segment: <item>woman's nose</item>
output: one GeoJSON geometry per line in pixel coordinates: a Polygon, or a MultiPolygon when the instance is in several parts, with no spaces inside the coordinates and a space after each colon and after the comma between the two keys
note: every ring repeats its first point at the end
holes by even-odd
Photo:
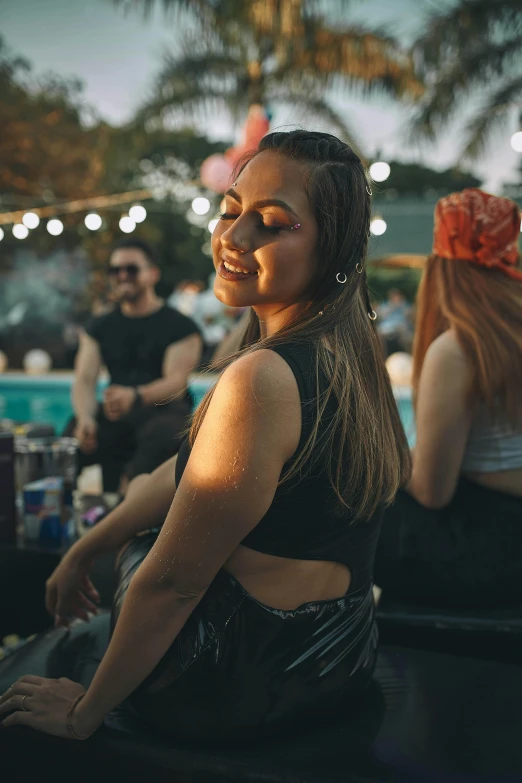
{"type": "Polygon", "coordinates": [[[223,246],[227,249],[232,250],[236,250],[237,252],[244,253],[251,249],[251,244],[249,239],[246,235],[245,231],[240,229],[239,227],[232,226],[221,235],[221,241],[223,246]]]}

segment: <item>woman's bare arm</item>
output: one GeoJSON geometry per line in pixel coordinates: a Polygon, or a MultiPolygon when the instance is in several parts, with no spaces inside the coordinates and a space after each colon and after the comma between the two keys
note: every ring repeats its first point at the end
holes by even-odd
{"type": "Polygon", "coordinates": [[[89,733],[101,723],[105,714],[124,699],[145,679],[168,649],[220,569],[250,530],[261,520],[272,502],[283,466],[294,452],[299,440],[301,418],[298,387],[291,370],[281,357],[270,351],[259,351],[232,364],[221,377],[195,442],[186,468],[164,525],[153,548],[132,579],[108,649],[88,691],[75,713],[79,733],[89,733]]]}
{"type": "Polygon", "coordinates": [[[452,332],[448,331],[435,340],[428,350],[422,370],[419,384],[416,417],[417,438],[413,459],[412,477],[406,490],[420,503],[428,508],[441,508],[448,504],[455,493],[471,425],[472,415],[467,402],[467,394],[470,382],[470,373],[464,353],[452,332]]]}

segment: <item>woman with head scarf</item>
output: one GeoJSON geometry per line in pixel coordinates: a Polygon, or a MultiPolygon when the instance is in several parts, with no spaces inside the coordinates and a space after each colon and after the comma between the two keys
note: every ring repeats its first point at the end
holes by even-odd
{"type": "Polygon", "coordinates": [[[413,378],[417,433],[411,480],[386,513],[376,564],[375,581],[388,595],[434,605],[467,606],[503,605],[522,601],[520,566],[522,559],[522,272],[519,268],[520,213],[517,205],[509,199],[492,196],[478,189],[468,189],[440,199],[435,208],[434,244],[418,292],[413,378]]]}

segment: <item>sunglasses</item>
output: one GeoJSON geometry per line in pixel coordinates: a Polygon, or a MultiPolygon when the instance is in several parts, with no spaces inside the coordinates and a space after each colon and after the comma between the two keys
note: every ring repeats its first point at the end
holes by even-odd
{"type": "Polygon", "coordinates": [[[125,272],[128,277],[135,277],[139,275],[141,268],[136,264],[131,263],[124,265],[109,265],[107,271],[108,275],[114,277],[118,276],[121,272],[125,272]]]}

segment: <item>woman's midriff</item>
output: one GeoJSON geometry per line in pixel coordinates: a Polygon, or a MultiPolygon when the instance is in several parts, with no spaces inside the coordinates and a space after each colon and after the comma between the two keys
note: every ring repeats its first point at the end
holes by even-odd
{"type": "Polygon", "coordinates": [[[483,486],[488,489],[520,497],[522,497],[522,469],[491,473],[466,473],[465,477],[483,486]]]}
{"type": "Polygon", "coordinates": [[[337,599],[345,595],[349,588],[351,580],[351,575],[347,567],[339,563],[324,561],[294,560],[261,553],[240,545],[233,553],[223,566],[224,570],[232,575],[254,599],[272,608],[290,611],[308,602],[337,599]]]}

